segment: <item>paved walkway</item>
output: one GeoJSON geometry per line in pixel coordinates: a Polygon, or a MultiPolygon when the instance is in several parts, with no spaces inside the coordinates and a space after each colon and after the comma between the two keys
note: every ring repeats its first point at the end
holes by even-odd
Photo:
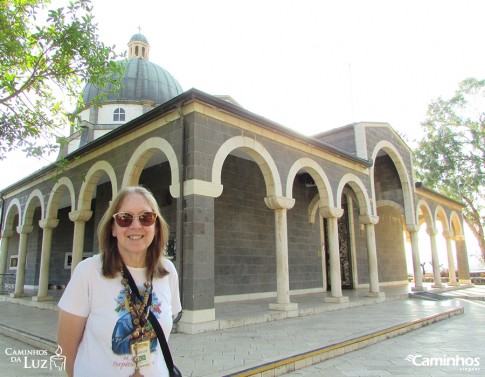
{"type": "Polygon", "coordinates": [[[464,308],[464,314],[420,329],[404,335],[383,341],[369,347],[353,352],[286,374],[289,377],[319,377],[386,376],[415,376],[424,377],[447,376],[460,377],[485,376],[485,302],[482,298],[485,294],[485,288],[474,290],[481,291],[482,300],[468,299],[465,295],[456,302],[464,308]]]}
{"type": "MultiPolygon", "coordinates": [[[[295,297],[304,313],[299,317],[254,324],[194,335],[171,334],[170,343],[175,362],[186,376],[202,377],[239,376],[274,376],[295,371],[290,375],[320,376],[318,369],[326,370],[325,375],[345,376],[392,375],[375,373],[370,369],[357,363],[350,369],[340,369],[334,364],[335,356],[391,338],[394,345],[393,355],[382,354],[382,358],[397,360],[404,369],[419,369],[405,360],[406,356],[426,352],[426,337],[417,349],[399,352],[399,342],[404,336],[393,337],[423,327],[422,333],[434,328],[448,329],[448,323],[470,323],[485,329],[485,318],[477,316],[470,320],[467,311],[463,314],[463,299],[454,299],[434,301],[404,298],[400,295],[394,296],[400,299],[370,304],[355,295],[345,310],[327,306],[327,312],[313,304],[318,294],[295,297]],[[447,320],[430,326],[425,326],[443,319],[447,320]],[[327,374],[329,368],[336,368],[331,374],[327,374]],[[328,359],[322,365],[319,361],[328,359]]],[[[0,302],[0,333],[16,337],[23,342],[37,346],[42,352],[54,350],[58,312],[9,302],[0,302]]],[[[33,369],[11,358],[13,350],[32,350],[33,346],[22,346],[3,336],[0,340],[0,361],[1,375],[6,377],[17,376],[42,376],[45,371],[41,368],[33,369]]],[[[247,319],[252,316],[254,310],[269,311],[263,299],[255,302],[217,304],[216,313],[236,323],[241,322],[236,317],[245,313],[247,319]]],[[[442,294],[473,298],[474,305],[484,305],[485,288],[468,288],[442,294]]],[[[484,357],[483,333],[477,332],[482,338],[473,337],[474,329],[463,335],[470,335],[477,354],[473,354],[473,348],[464,349],[467,340],[460,340],[460,346],[468,357],[484,357]]],[[[446,340],[448,346],[454,343],[454,338],[460,335],[452,327],[447,331],[453,339],[446,340]]],[[[350,359],[342,361],[342,366],[348,364],[360,350],[347,354],[350,359]]],[[[47,355],[37,355],[37,363],[49,359],[47,355]]],[[[411,348],[413,336],[406,335],[411,348]]],[[[447,354],[455,356],[452,346],[447,354]]],[[[466,326],[462,325],[460,331],[465,331],[466,326]]],[[[387,291],[386,296],[391,297],[391,293],[387,291]]]]}

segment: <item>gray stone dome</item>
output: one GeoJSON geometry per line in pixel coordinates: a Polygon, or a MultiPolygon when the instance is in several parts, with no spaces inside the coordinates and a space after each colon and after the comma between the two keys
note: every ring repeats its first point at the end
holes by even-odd
{"type": "Polygon", "coordinates": [[[129,45],[129,58],[118,63],[125,65],[125,72],[122,81],[123,86],[118,92],[110,93],[111,85],[108,85],[102,89],[90,83],[85,86],[82,93],[84,104],[89,104],[102,90],[106,95],[106,101],[112,102],[139,101],[154,101],[155,105],[159,105],[181,94],[183,91],[180,85],[177,81],[170,73],[160,66],[148,60],[149,46],[147,39],[141,34],[134,34],[130,40],[129,45]]]}

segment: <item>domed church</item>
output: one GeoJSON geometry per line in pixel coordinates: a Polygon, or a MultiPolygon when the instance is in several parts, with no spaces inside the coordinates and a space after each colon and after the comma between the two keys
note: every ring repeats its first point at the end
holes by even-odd
{"type": "Polygon", "coordinates": [[[124,75],[121,80],[122,85],[119,91],[114,92],[110,84],[101,89],[90,82],[85,86],[82,93],[84,107],[79,112],[81,130],[69,136],[69,145],[60,152],[62,156],[66,155],[118,127],[132,120],[175,97],[182,94],[183,90],[175,78],[161,66],[149,61],[150,46],[146,37],[141,34],[134,34],[128,44],[128,59],[118,62],[124,66],[124,75]],[[106,97],[102,100],[100,107],[94,106],[93,99],[101,93],[106,97]]]}
{"type": "Polygon", "coordinates": [[[79,262],[99,252],[96,228],[109,203],[122,187],[141,184],[152,191],[170,228],[170,238],[166,253],[173,261],[179,273],[183,313],[176,331],[191,334],[317,312],[326,303],[348,307],[349,297],[370,296],[374,302],[381,302],[398,289],[422,291],[430,285],[436,288],[471,284],[462,215],[463,205],[415,182],[412,151],[387,122],[362,122],[346,125],[308,137],[243,108],[228,96],[222,98],[193,89],[184,92],[175,78],[163,68],[149,61],[150,46],[144,35],[136,34],[130,40],[122,89],[112,94],[89,83],[83,90],[84,107],[80,109],[81,129],[71,135],[61,154],[68,163],[60,173],[57,164],[52,164],[0,190],[1,206],[0,229],[1,233],[0,276],[11,281],[5,299],[37,305],[56,307],[55,303],[79,262]],[[246,307],[251,300],[265,300],[271,315],[223,316],[225,309],[215,311],[222,304],[239,301],[246,307]],[[299,295],[313,295],[316,308],[299,307],[299,295]],[[92,100],[102,90],[108,95],[98,108],[92,100]],[[419,241],[422,236],[428,238],[425,251],[419,241]],[[447,266],[448,277],[442,276],[441,266],[447,266]],[[431,269],[422,271],[430,260],[431,269]]]}

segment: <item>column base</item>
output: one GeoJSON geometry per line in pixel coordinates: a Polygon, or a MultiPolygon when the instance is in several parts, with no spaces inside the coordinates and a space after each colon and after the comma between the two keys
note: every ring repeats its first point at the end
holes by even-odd
{"type": "Polygon", "coordinates": [[[269,303],[269,308],[270,310],[285,311],[293,311],[298,309],[298,304],[296,303],[288,303],[284,304],[276,303],[269,303]]]}
{"type": "Polygon", "coordinates": [[[380,298],[385,298],[385,292],[372,292],[368,291],[370,292],[366,292],[365,296],[367,297],[380,298]]]}
{"type": "Polygon", "coordinates": [[[10,293],[10,297],[13,298],[21,298],[26,296],[27,295],[23,292],[19,293],[10,293]]]}
{"type": "Polygon", "coordinates": [[[32,299],[32,301],[38,302],[47,301],[53,301],[53,297],[51,296],[33,296],[32,299]]]}
{"type": "Polygon", "coordinates": [[[427,291],[427,287],[419,286],[421,287],[415,286],[413,287],[411,287],[411,291],[427,291]]]}
{"type": "Polygon", "coordinates": [[[445,286],[445,284],[441,284],[442,283],[438,284],[434,284],[430,286],[433,288],[444,288],[445,286]]]}
{"type": "Polygon", "coordinates": [[[188,334],[197,334],[207,332],[215,331],[220,329],[220,322],[215,320],[215,311],[214,307],[209,309],[193,310],[183,310],[181,319],[177,324],[177,332],[188,334]]]}
{"type": "Polygon", "coordinates": [[[345,303],[349,302],[349,297],[345,296],[339,297],[326,296],[328,297],[325,297],[324,302],[333,303],[345,303]]]}
{"type": "Polygon", "coordinates": [[[220,330],[219,325],[219,321],[209,321],[211,322],[193,323],[189,323],[179,322],[177,325],[177,332],[187,334],[198,334],[220,330]]]}
{"type": "Polygon", "coordinates": [[[457,282],[450,282],[448,283],[447,284],[447,285],[452,286],[459,286],[461,285],[457,282]]]}

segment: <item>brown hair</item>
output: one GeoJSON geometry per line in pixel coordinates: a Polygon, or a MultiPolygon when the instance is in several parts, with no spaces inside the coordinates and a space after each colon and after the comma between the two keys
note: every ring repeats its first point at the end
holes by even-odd
{"type": "Polygon", "coordinates": [[[161,215],[158,204],[152,193],[144,187],[140,186],[131,186],[121,189],[113,200],[101,219],[97,231],[100,250],[102,254],[102,270],[103,276],[110,278],[114,278],[121,270],[123,263],[117,245],[117,238],[112,236],[113,215],[118,212],[124,198],[130,195],[137,194],[143,196],[150,207],[157,214],[155,226],[155,235],[153,241],[148,247],[146,255],[147,279],[153,274],[154,277],[162,277],[168,274],[161,262],[164,249],[168,241],[169,232],[167,223],[161,215]]]}

